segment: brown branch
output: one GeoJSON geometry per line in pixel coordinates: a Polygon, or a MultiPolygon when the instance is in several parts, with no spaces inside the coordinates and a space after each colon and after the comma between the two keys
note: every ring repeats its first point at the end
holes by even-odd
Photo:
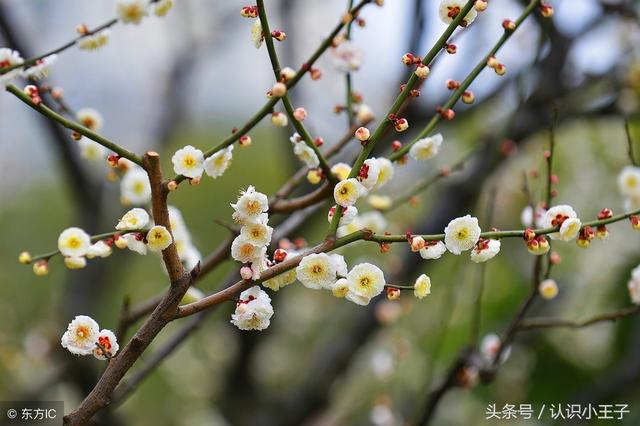
{"type": "Polygon", "coordinates": [[[270,213],[291,213],[295,211],[300,210],[324,200],[331,194],[332,187],[329,183],[325,183],[315,190],[309,193],[299,197],[287,200],[275,200],[269,207],[270,213]]]}
{"type": "MultiPolygon", "coordinates": [[[[191,273],[186,273],[179,258],[175,244],[173,243],[161,253],[170,278],[170,287],[160,303],[122,351],[112,358],[98,382],[77,409],[64,417],[64,423],[74,425],[85,425],[100,410],[110,404],[113,391],[125,374],[132,366],[160,332],[172,318],[180,301],[189,287],[192,281],[199,274],[199,263],[191,273]]],[[[147,152],[143,158],[143,163],[148,174],[152,193],[152,210],[154,222],[170,230],[169,215],[166,200],[167,194],[163,189],[159,155],[154,152],[147,152]]]]}
{"type": "Polygon", "coordinates": [[[598,315],[581,320],[565,320],[557,318],[545,318],[543,317],[524,320],[518,325],[518,330],[530,330],[544,328],[562,327],[573,328],[581,328],[602,322],[613,321],[640,313],[640,305],[629,307],[616,311],[598,315]]]}

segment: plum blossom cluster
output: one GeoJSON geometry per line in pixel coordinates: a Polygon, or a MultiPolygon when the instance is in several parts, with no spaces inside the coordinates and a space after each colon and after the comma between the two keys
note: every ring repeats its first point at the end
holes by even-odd
{"type": "Polygon", "coordinates": [[[115,356],[119,348],[116,336],[111,330],[105,329],[100,330],[98,323],[89,316],[79,315],[74,318],[69,324],[61,339],[61,345],[70,352],[75,355],[92,355],[96,358],[102,360],[106,360],[115,356]]]}
{"type": "Polygon", "coordinates": [[[206,158],[201,150],[197,149],[190,145],[188,145],[175,152],[172,158],[173,168],[176,174],[189,178],[191,183],[198,184],[203,173],[215,179],[223,175],[231,164],[232,159],[233,145],[227,147],[206,158]]]}
{"type": "Polygon", "coordinates": [[[241,330],[265,330],[270,324],[270,320],[274,313],[270,298],[267,293],[258,286],[254,286],[242,292],[236,305],[235,311],[232,315],[231,322],[233,324],[241,330]]]}
{"type": "MultiPolygon", "coordinates": [[[[116,3],[116,15],[121,23],[139,25],[143,19],[149,15],[149,7],[152,2],[151,0],[118,0],[116,3]]],[[[173,0],[159,0],[154,2],[154,13],[156,16],[163,17],[173,8],[173,0]]]]}
{"type": "Polygon", "coordinates": [[[273,230],[268,224],[268,215],[269,203],[266,195],[256,191],[253,186],[249,186],[246,191],[242,192],[237,202],[230,205],[234,208],[233,219],[241,225],[240,233],[234,240],[231,247],[231,256],[236,260],[246,265],[241,268],[241,274],[244,279],[258,280],[262,271],[266,270],[271,264],[266,255],[267,247],[271,241],[273,230]]]}
{"type": "Polygon", "coordinates": [[[8,85],[14,80],[19,77],[39,79],[47,76],[51,65],[57,60],[57,55],[53,54],[37,60],[34,64],[26,68],[20,66],[25,62],[19,52],[8,48],[0,48],[0,87],[4,87],[8,85]],[[2,68],[9,68],[3,73],[2,68]]]}
{"type": "Polygon", "coordinates": [[[338,254],[314,253],[304,256],[296,269],[297,279],[306,287],[312,289],[323,289],[332,291],[333,295],[337,297],[343,297],[359,305],[367,305],[372,298],[382,293],[386,283],[382,270],[371,263],[361,263],[356,265],[349,271],[343,256],[338,254]]]}

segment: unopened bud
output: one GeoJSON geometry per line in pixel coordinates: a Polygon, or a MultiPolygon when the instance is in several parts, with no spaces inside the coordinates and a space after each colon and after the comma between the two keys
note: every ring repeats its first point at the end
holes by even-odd
{"type": "Polygon", "coordinates": [[[20,253],[18,258],[19,262],[20,263],[26,265],[26,264],[30,264],[32,260],[32,257],[30,253],[26,251],[24,251],[20,253]]]}
{"type": "Polygon", "coordinates": [[[370,131],[365,127],[360,127],[356,130],[355,135],[356,139],[357,139],[362,142],[367,141],[370,137],[370,131]]]}
{"type": "Polygon", "coordinates": [[[295,109],[294,114],[293,114],[297,121],[303,121],[306,119],[307,115],[307,113],[305,109],[301,107],[295,109]]]}
{"type": "Polygon", "coordinates": [[[400,290],[400,289],[393,287],[388,287],[386,291],[388,300],[396,300],[400,298],[401,291],[400,290]]]}

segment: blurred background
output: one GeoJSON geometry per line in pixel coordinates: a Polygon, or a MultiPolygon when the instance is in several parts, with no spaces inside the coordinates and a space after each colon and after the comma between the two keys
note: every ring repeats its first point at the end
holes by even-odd
{"type": "MultiPolygon", "coordinates": [[[[166,328],[130,372],[127,381],[179,334],[190,334],[120,405],[102,414],[101,424],[232,425],[362,424],[395,425],[429,422],[440,425],[484,424],[487,404],[627,403],[631,410],[622,423],[640,423],[640,319],[635,317],[579,329],[536,330],[518,333],[509,357],[490,383],[447,391],[433,412],[427,410],[430,390],[437,389],[462,350],[487,333],[503,333],[530,288],[532,261],[521,241],[503,241],[502,253],[483,267],[451,254],[438,261],[425,261],[400,244],[383,256],[373,244],[359,244],[342,251],[350,266],[365,258],[383,267],[388,281],[411,284],[421,272],[432,277],[432,295],[419,301],[408,294],[393,302],[381,299],[364,308],[334,297],[328,292],[309,291],[297,283],[271,295],[275,311],[271,327],[263,332],[242,333],[229,323],[232,304],[221,305],[208,315],[176,321],[166,328]],[[483,285],[480,323],[474,315],[479,285],[483,285]]],[[[560,180],[554,204],[571,204],[583,220],[591,220],[605,206],[622,213],[624,200],[617,191],[616,174],[629,163],[623,118],[630,117],[631,133],[640,140],[640,33],[637,1],[552,0],[556,13],[551,21],[533,15],[498,55],[509,71],[503,78],[486,69],[472,86],[476,104],[456,107],[456,120],[437,127],[444,136],[443,153],[428,162],[401,167],[382,193],[393,195],[469,155],[464,169],[418,195],[418,205],[404,205],[386,215],[370,214],[370,222],[391,233],[441,232],[450,219],[469,213],[478,215],[484,228],[518,229],[527,199],[522,189],[527,174],[535,198],[541,198],[544,179],[531,177],[534,170],[542,172],[552,118],[557,110],[555,171],[560,180]]],[[[136,305],[163,291],[168,283],[155,256],[121,252],[92,262],[82,271],[66,271],[59,257],[51,262],[49,277],[38,277],[16,261],[20,250],[41,253],[54,249],[60,230],[77,225],[92,233],[110,231],[126,208],[119,204],[119,183],[106,181],[107,164],[86,162],[69,136],[7,93],[0,95],[0,165],[3,181],[0,197],[0,400],[62,400],[70,412],[92,388],[105,365],[94,359],[74,357],[60,347],[59,337],[74,315],[89,314],[105,328],[116,329],[124,300],[136,305]]],[[[65,100],[75,109],[90,107],[101,111],[105,122],[102,133],[137,153],[153,148],[163,154],[167,171],[172,152],[188,143],[203,150],[213,146],[262,106],[273,79],[265,50],[256,50],[250,41],[251,21],[239,17],[240,1],[179,0],[166,18],[149,17],[139,26],[115,25],[108,45],[95,53],[70,49],[59,56],[46,82],[64,88],[65,100]]],[[[247,149],[236,148],[232,166],[219,180],[204,179],[199,187],[182,186],[169,200],[182,211],[197,248],[206,256],[229,236],[216,220],[229,221],[238,190],[252,184],[271,195],[300,167],[288,140],[294,129],[275,128],[266,120],[252,131],[253,145],[247,149]]],[[[438,19],[436,0],[398,0],[363,8],[364,28],[354,26],[353,41],[363,52],[362,69],[353,74],[354,88],[381,118],[409,73],[399,59],[406,52],[423,54],[446,26],[438,19]]],[[[558,298],[536,302],[529,315],[580,319],[630,306],[626,285],[631,269],[640,263],[638,238],[624,222],[611,226],[611,237],[584,250],[570,243],[553,246],[563,259],[552,275],[560,286],[558,298]]],[[[0,0],[0,45],[19,49],[25,59],[59,46],[74,37],[76,24],[99,25],[114,16],[113,0],[0,0]]],[[[501,20],[519,16],[522,1],[494,0],[474,24],[454,39],[459,53],[440,56],[420,95],[404,112],[411,126],[402,142],[417,134],[450,94],[443,83],[448,78],[461,80],[502,34],[501,20]]],[[[289,38],[277,46],[283,66],[299,67],[341,18],[346,1],[268,1],[271,27],[285,30],[289,38]]],[[[308,109],[308,129],[330,146],[348,132],[346,115],[334,113],[334,106],[345,102],[345,80],[326,54],[317,64],[324,76],[317,82],[305,77],[291,93],[294,104],[308,109]]],[[[326,204],[288,235],[316,243],[326,232],[326,204]]],[[[197,284],[207,294],[221,286],[238,265],[228,261],[197,284]]],[[[354,142],[339,158],[350,161],[359,148],[354,142]]],[[[380,144],[379,155],[389,150],[391,134],[380,144]]],[[[288,219],[274,215],[273,224],[288,219]]]]}

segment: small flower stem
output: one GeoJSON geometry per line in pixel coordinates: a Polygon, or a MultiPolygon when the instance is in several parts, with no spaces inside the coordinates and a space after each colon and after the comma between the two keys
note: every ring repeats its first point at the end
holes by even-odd
{"type": "Polygon", "coordinates": [[[19,99],[32,108],[48,118],[57,122],[68,129],[75,131],[88,138],[94,141],[122,157],[127,159],[142,167],[142,160],[139,156],[101,135],[73,121],[66,118],[54,111],[43,103],[37,105],[32,102],[31,98],[16,86],[12,84],[6,87],[6,90],[14,95],[19,99]]]}
{"type": "Polygon", "coordinates": [[[544,328],[562,327],[575,328],[580,328],[585,327],[602,322],[615,321],[622,318],[640,313],[640,306],[632,306],[616,311],[595,316],[581,320],[572,321],[555,318],[547,318],[543,317],[539,318],[532,318],[522,321],[518,326],[518,330],[530,330],[544,328]]]}
{"type": "MultiPolygon", "coordinates": [[[[444,110],[453,108],[459,99],[472,83],[484,69],[487,65],[488,59],[496,54],[511,36],[520,26],[524,21],[534,10],[540,2],[540,0],[532,0],[520,16],[516,21],[516,29],[512,31],[505,30],[502,36],[485,57],[481,60],[460,85],[460,86],[452,95],[442,108],[444,110]]],[[[441,119],[441,115],[437,112],[427,125],[413,141],[404,146],[389,157],[389,160],[396,161],[406,154],[414,143],[428,135],[434,129],[441,119]]],[[[464,16],[464,13],[459,14],[464,16]]]]}
{"type": "MultiPolygon", "coordinates": [[[[352,74],[349,72],[347,72],[345,77],[346,93],[346,110],[348,119],[348,123],[349,127],[353,126],[354,122],[353,100],[352,79],[352,74]]],[[[347,40],[351,40],[351,36],[353,21],[353,19],[351,19],[347,26],[345,35],[347,40]]],[[[353,6],[353,0],[348,0],[348,4],[347,11],[351,10],[353,6]]]]}
{"type": "Polygon", "coordinates": [[[628,153],[629,158],[632,165],[637,166],[639,165],[638,161],[635,159],[634,148],[634,143],[633,139],[631,135],[630,122],[628,118],[625,118],[624,124],[626,137],[627,141],[628,153]]]}
{"type": "Polygon", "coordinates": [[[404,285],[386,284],[383,286],[386,288],[394,288],[402,290],[413,290],[415,289],[414,286],[404,285]]]}
{"type": "MultiPolygon", "coordinates": [[[[336,179],[332,174],[327,160],[322,154],[302,122],[297,119],[294,114],[294,108],[287,93],[282,98],[282,102],[288,115],[291,120],[294,127],[301,137],[307,146],[313,150],[319,160],[322,170],[329,181],[336,184],[336,179]]],[[[259,12],[259,17],[262,27],[266,45],[272,67],[276,81],[280,81],[280,74],[281,68],[271,33],[263,0],[258,0],[257,4],[259,12]]]]}
{"type": "MultiPolygon", "coordinates": [[[[243,135],[247,133],[267,115],[272,112],[273,108],[279,99],[274,97],[268,100],[262,108],[257,112],[237,131],[228,136],[224,140],[214,147],[204,152],[205,159],[237,141],[243,135]]],[[[340,22],[300,68],[292,79],[287,82],[287,89],[293,88],[308,71],[324,52],[330,47],[333,40],[344,27],[344,23],[340,22]]],[[[355,15],[361,8],[373,0],[361,0],[350,12],[355,15]]],[[[186,178],[183,176],[176,176],[172,179],[178,183],[182,182],[186,178]]]]}
{"type": "Polygon", "coordinates": [[[32,66],[42,59],[55,54],[58,54],[76,45],[80,41],[86,37],[92,36],[104,30],[109,28],[117,23],[118,19],[114,18],[109,21],[89,31],[85,34],[79,36],[57,48],[45,53],[27,60],[21,63],[6,67],[0,69],[0,75],[4,74],[18,68],[22,68],[26,69],[32,66]]]}
{"type": "MultiPolygon", "coordinates": [[[[120,232],[118,231],[99,234],[94,235],[90,237],[90,242],[94,243],[104,239],[111,238],[116,234],[124,235],[129,233],[146,232],[145,230],[130,230],[128,231],[120,232]]],[[[32,262],[43,259],[48,261],[52,257],[61,253],[58,249],[47,253],[36,255],[32,257],[32,262]]]]}
{"type": "MultiPolygon", "coordinates": [[[[192,315],[235,297],[238,293],[297,267],[304,256],[313,253],[329,252],[358,241],[371,241],[379,243],[407,243],[406,235],[375,235],[369,230],[363,229],[337,239],[328,238],[322,243],[308,250],[303,254],[294,257],[269,268],[263,272],[259,280],[241,280],[230,286],[190,304],[179,306],[175,318],[180,318],[192,315]]],[[[611,217],[611,218],[584,223],[583,226],[596,226],[621,221],[631,216],[640,214],[640,209],[635,211],[611,217]]],[[[525,234],[523,229],[515,231],[495,231],[482,233],[480,238],[498,238],[521,237],[525,234]]],[[[435,234],[433,235],[420,235],[427,241],[444,240],[445,234],[435,234]]],[[[541,235],[559,231],[559,227],[536,229],[536,234],[541,235]]],[[[541,257],[536,257],[536,270],[541,262],[541,257]]]]}
{"type": "MultiPolygon", "coordinates": [[[[363,148],[353,165],[350,173],[349,178],[353,178],[357,176],[363,163],[369,156],[373,150],[377,142],[383,135],[391,122],[389,115],[397,113],[408,97],[410,92],[418,82],[419,78],[413,73],[412,73],[404,88],[397,97],[387,113],[363,148]]],[[[422,61],[424,65],[429,65],[443,49],[445,44],[449,39],[462,20],[474,5],[475,0],[469,0],[432,47],[422,61]]],[[[341,206],[338,206],[335,213],[329,228],[328,235],[335,236],[343,209],[341,206]]]]}

